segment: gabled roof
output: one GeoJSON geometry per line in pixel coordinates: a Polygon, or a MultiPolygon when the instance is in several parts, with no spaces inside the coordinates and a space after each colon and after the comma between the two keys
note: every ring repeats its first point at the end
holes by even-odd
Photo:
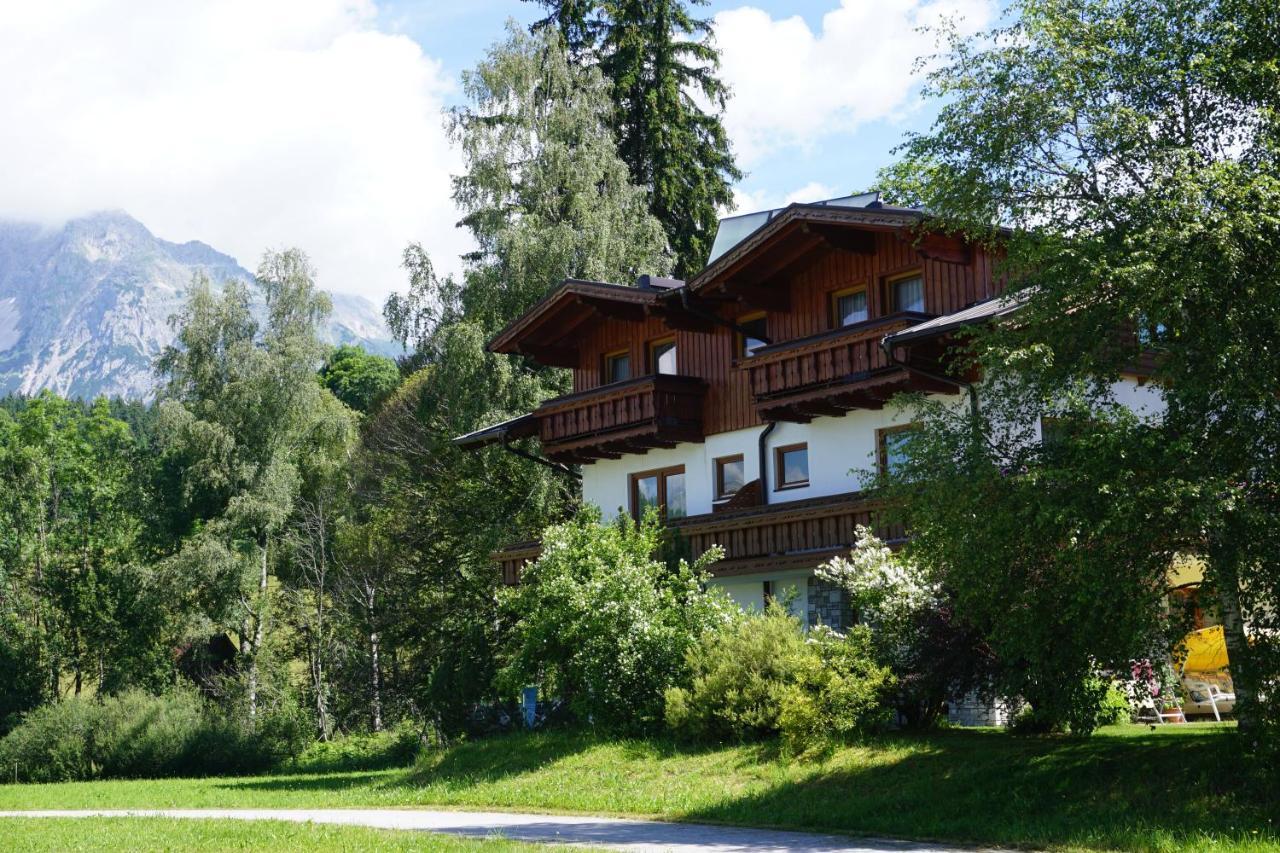
{"type": "Polygon", "coordinates": [[[620,319],[640,320],[669,293],[675,290],[661,279],[645,286],[630,286],[585,280],[567,279],[522,315],[510,323],[487,344],[490,351],[502,353],[520,353],[530,355],[545,363],[561,366],[576,366],[576,361],[561,342],[585,323],[602,316],[620,319]]]}
{"type": "Polygon", "coordinates": [[[722,220],[708,265],[688,283],[695,292],[720,277],[738,264],[792,232],[803,230],[812,234],[815,242],[833,233],[827,227],[842,231],[853,228],[872,230],[897,230],[912,226],[926,217],[922,210],[887,206],[880,202],[876,192],[815,203],[795,203],[783,208],[722,220]],[[757,223],[757,227],[744,234],[746,228],[757,223]],[[802,226],[817,226],[808,231],[802,226]]]}

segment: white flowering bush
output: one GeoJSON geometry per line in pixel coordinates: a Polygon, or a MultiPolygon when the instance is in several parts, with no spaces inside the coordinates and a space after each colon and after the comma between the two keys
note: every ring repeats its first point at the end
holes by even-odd
{"type": "Polygon", "coordinates": [[[916,563],[898,556],[867,527],[859,525],[856,530],[856,542],[853,551],[846,557],[838,556],[817,568],[819,578],[838,584],[848,593],[861,622],[875,630],[893,633],[908,630],[922,611],[939,607],[941,603],[941,592],[939,586],[929,582],[916,563]]]}
{"type": "Polygon", "coordinates": [[[975,690],[984,691],[989,683],[993,657],[974,631],[955,623],[947,594],[916,562],[895,553],[864,526],[856,529],[856,544],[849,556],[837,556],[818,568],[817,576],[840,586],[848,593],[859,622],[871,629],[872,645],[878,662],[889,667],[897,680],[897,707],[909,725],[928,726],[936,721],[946,700],[975,690]]]}
{"type": "Polygon", "coordinates": [[[512,694],[527,684],[537,684],[544,696],[565,699],[580,718],[611,731],[634,732],[652,728],[663,719],[663,693],[685,675],[687,652],[706,630],[729,619],[731,605],[721,591],[706,589],[707,567],[723,556],[719,548],[706,552],[691,564],[682,560],[673,567],[659,559],[662,530],[655,513],[637,524],[626,518],[603,526],[596,510],[587,508],[572,520],[548,528],[543,535],[543,553],[522,574],[521,585],[506,593],[503,604],[510,623],[504,643],[505,658],[498,684],[512,694]]]}

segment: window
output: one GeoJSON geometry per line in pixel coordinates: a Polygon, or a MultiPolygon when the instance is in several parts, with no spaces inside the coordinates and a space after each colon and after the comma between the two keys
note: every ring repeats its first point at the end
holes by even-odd
{"type": "Polygon", "coordinates": [[[665,519],[686,517],[687,507],[685,484],[685,475],[683,465],[671,468],[655,470],[631,475],[631,491],[632,513],[636,519],[641,519],[648,507],[657,507],[665,519]]]}
{"type": "Polygon", "coordinates": [[[868,319],[867,296],[865,288],[841,291],[832,294],[832,306],[833,326],[837,328],[863,322],[868,319]]]}
{"type": "Polygon", "coordinates": [[[809,484],[809,464],[807,448],[807,444],[801,443],[775,448],[775,468],[776,490],[805,486],[809,484]]]}
{"type": "Polygon", "coordinates": [[[653,374],[663,374],[674,375],[678,373],[676,342],[674,338],[667,338],[649,343],[649,372],[653,374]]]}
{"type": "Polygon", "coordinates": [[[918,428],[915,424],[899,426],[878,430],[877,435],[878,458],[880,470],[883,475],[891,475],[900,471],[907,458],[905,451],[906,441],[910,436],[911,432],[918,428]]]}
{"type": "Polygon", "coordinates": [[[753,355],[755,351],[766,345],[767,331],[767,320],[764,312],[744,316],[737,319],[736,323],[742,331],[737,334],[738,347],[737,354],[738,358],[748,358],[753,355]]]}
{"type": "Polygon", "coordinates": [[[623,350],[614,353],[606,354],[604,358],[604,377],[606,383],[620,382],[631,378],[631,360],[629,351],[623,350]]]}
{"type": "Polygon", "coordinates": [[[923,277],[921,273],[915,273],[907,276],[889,281],[890,301],[893,313],[906,311],[925,312],[923,277]]]}
{"type": "Polygon", "coordinates": [[[717,500],[727,499],[737,493],[744,484],[744,458],[741,453],[733,456],[721,457],[714,460],[714,469],[717,500]]]}

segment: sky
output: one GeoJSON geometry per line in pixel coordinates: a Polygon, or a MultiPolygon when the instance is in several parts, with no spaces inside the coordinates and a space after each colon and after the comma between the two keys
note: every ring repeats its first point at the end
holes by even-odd
{"type": "MultiPolygon", "coordinates": [[[[460,101],[459,73],[477,63],[511,18],[524,25],[539,17],[539,6],[519,0],[45,0],[0,4],[0,217],[57,225],[69,218],[102,209],[125,209],[165,240],[203,240],[253,268],[264,249],[298,245],[313,258],[321,287],[381,300],[406,286],[400,256],[409,242],[421,242],[441,270],[458,271],[469,241],[450,198],[450,179],[463,165],[445,133],[441,110],[460,101]]],[[[906,132],[928,128],[935,108],[921,99],[917,58],[934,53],[934,37],[919,28],[950,19],[969,32],[996,24],[997,0],[713,0],[699,12],[713,18],[723,78],[733,92],[723,118],[744,178],[734,189],[738,213],[869,189],[906,132]]]]}

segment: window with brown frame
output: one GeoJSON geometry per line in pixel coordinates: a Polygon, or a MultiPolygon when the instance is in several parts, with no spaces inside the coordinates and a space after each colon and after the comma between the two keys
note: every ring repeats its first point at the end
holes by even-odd
{"type": "Polygon", "coordinates": [[[661,374],[674,375],[678,373],[678,366],[676,340],[673,336],[656,340],[648,343],[648,373],[653,374],[661,374]]]}
{"type": "Polygon", "coordinates": [[[629,350],[620,350],[603,355],[603,380],[604,384],[623,381],[631,378],[631,356],[629,350]]]}
{"type": "Polygon", "coordinates": [[[765,312],[759,312],[741,316],[735,320],[735,324],[743,331],[736,332],[736,357],[742,359],[749,358],[759,349],[767,345],[765,339],[767,335],[767,316],[765,312]]]}
{"type": "Polygon", "coordinates": [[[925,312],[925,298],[923,272],[918,271],[907,274],[890,278],[887,283],[888,304],[892,313],[909,311],[918,312],[925,312]]]}
{"type": "Polygon", "coordinates": [[[839,328],[866,321],[869,317],[868,308],[867,291],[865,287],[858,287],[832,292],[831,297],[831,306],[832,328],[839,328]]]}
{"type": "Polygon", "coordinates": [[[730,498],[740,490],[744,484],[744,456],[740,454],[729,456],[714,459],[715,494],[717,500],[724,500],[730,498]]]}
{"type": "Polygon", "coordinates": [[[681,518],[687,516],[687,503],[685,485],[685,470],[683,465],[630,474],[631,511],[634,518],[641,519],[648,508],[652,506],[657,508],[664,519],[681,518]]]}
{"type": "Polygon", "coordinates": [[[807,443],[798,443],[776,447],[774,452],[775,472],[775,490],[802,487],[809,484],[809,463],[807,443]]]}
{"type": "Polygon", "coordinates": [[[905,442],[912,432],[919,428],[919,424],[907,424],[877,430],[877,455],[879,470],[882,475],[890,475],[897,472],[906,460],[905,449],[905,442]]]}

